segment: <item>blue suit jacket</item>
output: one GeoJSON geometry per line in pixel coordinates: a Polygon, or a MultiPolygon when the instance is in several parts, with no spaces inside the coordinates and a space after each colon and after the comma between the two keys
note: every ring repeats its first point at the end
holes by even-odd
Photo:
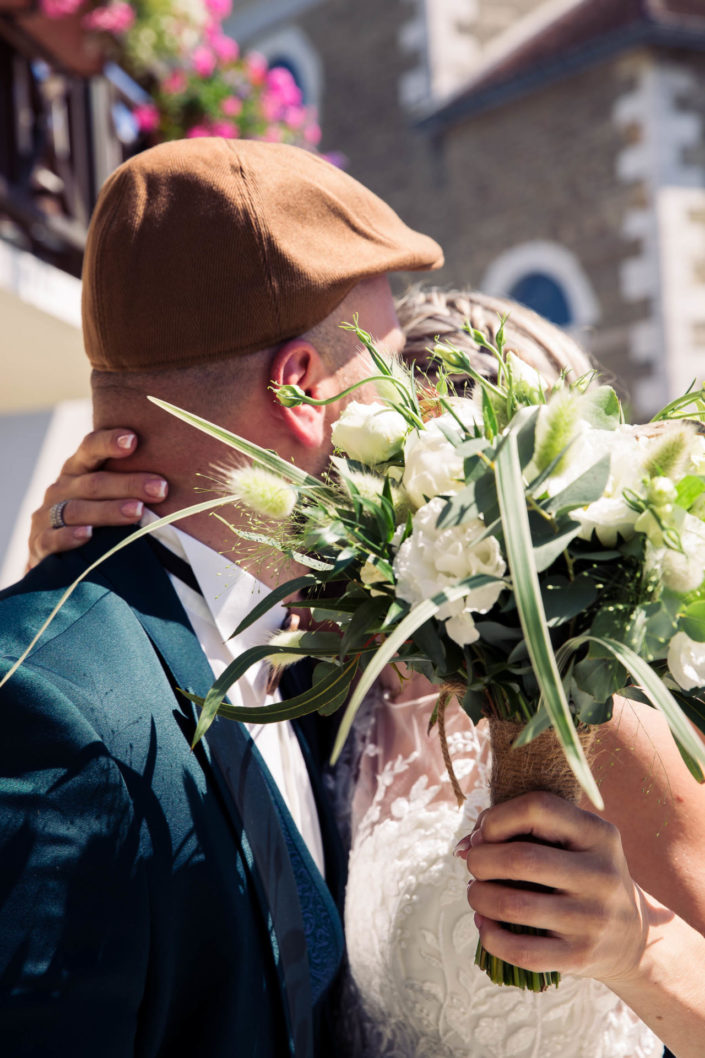
{"type": "MultiPolygon", "coordinates": [[[[0,692],[0,1050],[9,1055],[119,1058],[192,1054],[209,1058],[324,1054],[320,1025],[328,988],[342,956],[342,931],[334,900],[318,874],[254,745],[240,725],[219,719],[221,734],[191,750],[195,711],[176,687],[203,695],[213,676],[168,579],[146,543],[139,540],[98,569],[72,595],[29,658],[0,692]]],[[[0,648],[2,671],[20,654],[75,574],[122,535],[112,531],[98,533],[88,549],[45,562],[0,599],[0,648]]],[[[319,803],[329,880],[340,897],[342,855],[324,805],[319,803]]]]}

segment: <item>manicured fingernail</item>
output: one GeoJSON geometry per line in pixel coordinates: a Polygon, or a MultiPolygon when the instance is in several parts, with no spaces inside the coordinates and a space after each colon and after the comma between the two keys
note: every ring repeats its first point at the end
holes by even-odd
{"type": "Polygon", "coordinates": [[[117,436],[116,442],[119,447],[125,450],[132,448],[136,440],[136,435],[132,433],[127,433],[117,436]]]}
{"type": "Polygon", "coordinates": [[[85,526],[78,526],[73,529],[73,538],[81,540],[86,540],[91,538],[93,530],[92,526],[87,525],[85,526]]]}
{"type": "Polygon", "coordinates": [[[481,828],[477,828],[470,836],[470,846],[474,847],[484,842],[484,839],[481,828]]]}
{"type": "Polygon", "coordinates": [[[464,858],[470,847],[471,841],[471,837],[469,834],[458,842],[453,851],[453,855],[460,858],[464,858]]]}
{"type": "Polygon", "coordinates": [[[166,496],[168,487],[167,482],[162,479],[152,479],[145,483],[144,490],[149,496],[156,499],[162,499],[166,496]]]}
{"type": "Polygon", "coordinates": [[[126,517],[139,517],[142,515],[144,507],[142,501],[130,500],[121,505],[120,509],[122,514],[126,517]]]}

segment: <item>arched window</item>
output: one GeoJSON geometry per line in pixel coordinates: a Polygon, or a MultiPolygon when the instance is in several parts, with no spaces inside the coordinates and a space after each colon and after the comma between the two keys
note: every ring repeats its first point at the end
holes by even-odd
{"type": "Polygon", "coordinates": [[[565,291],[560,283],[550,276],[537,270],[526,274],[515,283],[508,292],[511,298],[533,310],[549,321],[561,327],[567,327],[575,322],[565,291]]]}
{"type": "Polygon", "coordinates": [[[485,273],[480,288],[488,294],[509,297],[532,309],[556,325],[571,328],[581,328],[595,324],[600,316],[600,309],[589,279],[576,255],[560,244],[542,240],[536,240],[511,247],[497,257],[485,273]]]}
{"type": "Polygon", "coordinates": [[[289,26],[253,40],[250,47],[264,54],[270,67],[283,67],[290,72],[302,93],[302,101],[305,105],[320,108],[322,99],[323,83],[323,69],[318,53],[304,33],[297,26],[289,26]]]}

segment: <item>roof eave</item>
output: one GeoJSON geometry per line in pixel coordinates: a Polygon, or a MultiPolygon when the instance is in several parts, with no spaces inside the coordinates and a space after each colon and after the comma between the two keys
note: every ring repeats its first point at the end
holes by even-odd
{"type": "Polygon", "coordinates": [[[521,97],[580,73],[625,51],[644,46],[681,48],[705,52],[705,32],[686,27],[643,22],[610,33],[575,48],[563,55],[557,55],[537,69],[523,71],[500,82],[473,90],[472,86],[463,90],[460,95],[421,117],[415,123],[416,128],[432,135],[437,135],[445,131],[447,127],[486,111],[506,105],[521,97]]]}

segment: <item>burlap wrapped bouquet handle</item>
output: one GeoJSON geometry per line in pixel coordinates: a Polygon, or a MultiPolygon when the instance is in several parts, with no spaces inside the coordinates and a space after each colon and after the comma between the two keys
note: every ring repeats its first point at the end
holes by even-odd
{"type": "MultiPolygon", "coordinates": [[[[570,767],[553,728],[544,731],[525,745],[519,746],[514,745],[523,728],[523,723],[490,715],[488,719],[492,754],[492,767],[490,783],[490,798],[493,806],[525,793],[538,790],[553,793],[576,805],[582,796],[580,783],[570,767]]],[[[461,703],[465,688],[461,684],[448,682],[442,686],[434,715],[438,727],[441,750],[450,781],[459,806],[463,804],[465,797],[455,774],[445,732],[445,710],[453,696],[461,703]]],[[[591,759],[597,728],[580,724],[576,732],[587,758],[591,759]]]]}

